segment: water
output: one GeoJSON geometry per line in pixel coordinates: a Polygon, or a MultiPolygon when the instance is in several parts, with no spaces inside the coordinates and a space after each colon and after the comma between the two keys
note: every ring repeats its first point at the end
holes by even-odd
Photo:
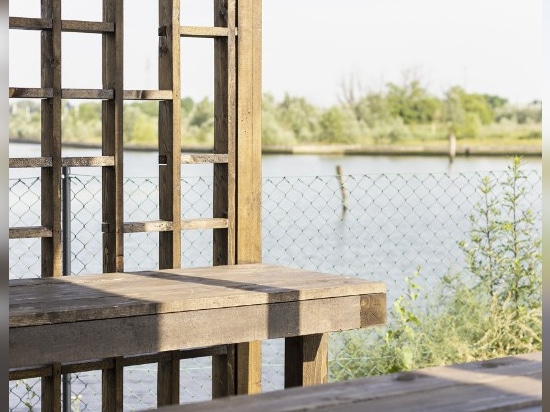
{"type": "MultiPolygon", "coordinates": [[[[347,175],[362,174],[401,173],[455,173],[477,171],[496,171],[505,170],[510,163],[510,158],[503,156],[488,156],[456,157],[452,165],[446,156],[416,156],[330,155],[263,155],[262,160],[262,176],[267,177],[294,176],[321,176],[334,175],[337,165],[342,166],[342,173],[347,175]]],[[[127,151],[124,155],[124,177],[158,177],[158,162],[156,152],[127,151]]],[[[36,144],[18,144],[10,143],[9,150],[10,157],[40,157],[40,146],[36,144]]],[[[182,174],[188,176],[212,176],[212,165],[182,165],[182,174]]],[[[97,149],[64,148],[62,154],[67,157],[74,156],[98,156],[102,153],[97,149]]],[[[542,170],[542,157],[525,157],[525,169],[531,169],[542,170]]],[[[9,177],[32,176],[39,176],[39,169],[26,170],[22,169],[12,169],[9,177]]],[[[101,176],[100,168],[73,168],[72,173],[101,176]]]]}
{"type": "MultiPolygon", "coordinates": [[[[263,261],[384,281],[388,287],[388,306],[403,291],[404,277],[412,275],[417,266],[421,266],[421,285],[429,290],[443,274],[463,268],[464,257],[456,242],[467,235],[469,224],[468,217],[479,197],[476,189],[482,174],[500,178],[511,162],[507,157],[458,157],[451,166],[445,157],[391,156],[269,155],[263,157],[263,261]],[[335,176],[336,165],[342,166],[348,198],[348,212],[342,217],[339,183],[335,176]]],[[[101,184],[99,168],[72,168],[73,210],[73,273],[101,272],[100,198],[101,184]]],[[[125,221],[156,219],[157,178],[156,153],[127,152],[124,159],[125,173],[125,221]]],[[[183,165],[182,170],[185,180],[182,208],[193,217],[205,217],[209,213],[212,167],[208,165],[183,165]]],[[[155,401],[154,392],[156,381],[154,364],[125,369],[125,409],[152,407],[155,401]]],[[[209,392],[210,361],[206,358],[185,361],[182,379],[181,399],[185,402],[207,399],[209,392]]],[[[156,234],[137,234],[125,237],[126,270],[146,269],[156,265],[156,234]]],[[[10,242],[10,272],[39,273],[39,240],[10,242]],[[19,259],[12,268],[12,257],[19,259]]],[[[265,390],[282,389],[282,341],[264,342],[263,382],[265,390]]],[[[182,248],[186,254],[182,261],[203,265],[211,264],[209,234],[185,232],[182,248]]],[[[99,372],[79,374],[72,391],[82,396],[82,410],[96,410],[100,404],[99,372]]],[[[542,166],[541,157],[525,158],[525,167],[531,186],[528,202],[540,217],[540,173],[542,166]]],[[[39,188],[37,183],[11,189],[24,201],[10,212],[10,226],[15,215],[30,214],[28,225],[36,224],[40,208],[34,197],[25,198],[23,193],[39,188]]],[[[10,157],[40,156],[39,145],[10,144],[10,157]]],[[[63,156],[98,156],[98,149],[64,149],[63,156]]],[[[10,170],[10,176],[39,176],[39,169],[25,170],[10,170]]],[[[10,405],[17,402],[11,395],[10,405]]]]}

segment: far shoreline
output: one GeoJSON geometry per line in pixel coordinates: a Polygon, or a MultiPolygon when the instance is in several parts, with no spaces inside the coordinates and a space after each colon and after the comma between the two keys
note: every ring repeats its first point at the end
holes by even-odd
{"type": "MultiPolygon", "coordinates": [[[[407,156],[444,156],[449,157],[449,149],[447,144],[419,145],[338,145],[305,145],[283,146],[262,146],[262,154],[285,155],[366,155],[396,156],[400,155],[407,156]]],[[[481,145],[457,144],[455,156],[542,156],[542,141],[540,145],[481,145]]],[[[182,153],[212,153],[213,149],[209,147],[197,146],[182,146],[182,153]]],[[[127,151],[158,151],[158,146],[140,145],[127,145],[123,149],[127,151]]],[[[63,147],[86,148],[100,148],[101,144],[76,142],[63,143],[63,147]]],[[[16,138],[10,138],[8,143],[39,144],[41,140],[16,138]]]]}

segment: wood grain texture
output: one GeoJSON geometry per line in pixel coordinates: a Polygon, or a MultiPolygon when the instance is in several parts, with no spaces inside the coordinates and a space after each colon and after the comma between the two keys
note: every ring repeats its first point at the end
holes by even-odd
{"type": "Polygon", "coordinates": [[[405,379],[401,373],[352,380],[309,387],[294,388],[252,396],[241,396],[165,408],[162,412],[201,412],[205,411],[244,412],[260,411],[265,412],[285,411],[296,412],[305,410],[322,412],[395,411],[490,411],[501,410],[514,411],[541,410],[542,392],[542,352],[533,353],[464,364],[422,369],[414,372],[407,372],[413,376],[405,379]]]}
{"type": "Polygon", "coordinates": [[[37,99],[52,98],[53,96],[53,88],[23,88],[9,87],[9,97],[12,98],[39,98],[37,99]]]}
{"type": "Polygon", "coordinates": [[[344,330],[356,329],[360,327],[359,296],[346,296],[345,297],[230,307],[204,310],[186,311],[138,316],[132,316],[36,326],[10,328],[9,338],[10,352],[10,368],[28,367],[51,363],[55,361],[63,363],[191,348],[263,340],[344,330]],[[298,313],[300,318],[291,318],[298,313]]]}
{"type": "Polygon", "coordinates": [[[102,76],[103,88],[113,90],[114,94],[113,98],[102,102],[102,156],[113,156],[114,166],[102,168],[102,220],[111,230],[103,233],[103,272],[119,272],[124,270],[123,227],[123,96],[124,88],[123,81],[124,33],[123,0],[103,0],[103,22],[114,25],[116,31],[102,34],[102,76]]]}
{"type": "Polygon", "coordinates": [[[212,27],[190,26],[181,26],[179,30],[182,37],[212,38],[223,37],[227,37],[231,34],[227,27],[212,27]]]}
{"type": "Polygon", "coordinates": [[[9,28],[12,29],[35,30],[43,30],[52,28],[52,19],[47,17],[45,18],[30,18],[10,16],[9,19],[9,28]]]}
{"type": "Polygon", "coordinates": [[[9,168],[27,168],[48,167],[52,167],[52,161],[51,157],[37,157],[33,158],[9,158],[9,168]]]}
{"type": "Polygon", "coordinates": [[[41,396],[40,400],[41,404],[41,410],[47,412],[61,412],[61,364],[55,361],[50,367],[51,373],[47,376],[41,378],[41,396]]]}
{"type": "Polygon", "coordinates": [[[113,22],[94,22],[90,21],[70,20],[62,20],[61,29],[65,32],[94,33],[109,33],[114,32],[115,26],[113,22]]]}
{"type": "Polygon", "coordinates": [[[159,406],[179,404],[180,378],[180,360],[178,350],[165,353],[165,355],[168,355],[166,359],[162,359],[158,364],[157,381],[157,405],[159,406]]]}
{"type": "Polygon", "coordinates": [[[172,90],[124,90],[123,97],[126,100],[172,100],[173,96],[172,90]]]}
{"type": "Polygon", "coordinates": [[[113,359],[113,364],[111,368],[103,369],[102,372],[102,412],[123,412],[123,364],[121,356],[113,359]]]}
{"type": "MultiPolygon", "coordinates": [[[[274,265],[252,264],[194,268],[170,269],[129,273],[116,273],[52,279],[32,279],[10,280],[9,295],[10,306],[9,321],[10,328],[25,326],[131,316],[243,306],[353,296],[359,299],[357,314],[364,324],[365,319],[361,317],[361,302],[365,295],[385,294],[385,285],[381,283],[274,265]]],[[[378,306],[379,312],[385,312],[386,307],[378,306]]]]}
{"type": "Polygon", "coordinates": [[[37,238],[50,237],[52,236],[52,232],[51,228],[41,227],[40,225],[35,227],[15,227],[9,228],[9,239],[33,238],[37,238]]]}
{"type": "Polygon", "coordinates": [[[322,384],[328,382],[328,334],[320,334],[291,337],[285,339],[285,378],[284,380],[285,388],[300,386],[308,386],[322,384]]]}

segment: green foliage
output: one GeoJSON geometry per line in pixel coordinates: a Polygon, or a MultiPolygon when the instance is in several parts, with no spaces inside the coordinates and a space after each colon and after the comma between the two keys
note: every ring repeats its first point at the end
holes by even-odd
{"type": "Polygon", "coordinates": [[[453,364],[542,350],[542,268],[541,239],[526,199],[525,178],[519,157],[514,159],[504,180],[496,182],[489,178],[482,179],[479,188],[481,199],[472,212],[468,241],[459,242],[468,263],[468,273],[446,275],[434,289],[426,293],[419,285],[420,268],[416,270],[412,278],[406,277],[407,292],[398,298],[389,312],[387,328],[347,333],[339,337],[331,349],[335,360],[330,363],[331,380],[339,380],[402,371],[437,365],[453,364]]]}

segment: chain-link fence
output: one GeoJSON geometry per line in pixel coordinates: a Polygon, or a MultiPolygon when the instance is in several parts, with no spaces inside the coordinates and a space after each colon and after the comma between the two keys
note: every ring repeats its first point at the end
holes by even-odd
{"type": "MultiPolygon", "coordinates": [[[[423,276],[417,281],[425,288],[433,287],[445,274],[466,272],[465,256],[458,243],[467,238],[470,228],[470,216],[483,197],[479,189],[481,179],[486,176],[499,183],[506,177],[502,172],[480,173],[473,172],[452,174],[392,174],[344,176],[344,192],[337,176],[263,178],[263,262],[299,267],[312,270],[382,281],[386,283],[388,292],[388,309],[405,288],[404,278],[421,266],[423,276]]],[[[73,175],[71,179],[72,239],[72,274],[77,275],[101,272],[101,179],[95,176],[73,175]]],[[[40,180],[36,178],[10,179],[10,227],[40,225],[40,180]]],[[[125,221],[158,220],[158,179],[125,179],[125,221]]],[[[142,409],[156,406],[156,364],[125,367],[124,410],[142,409]]],[[[211,398],[211,358],[181,360],[182,373],[180,398],[183,403],[211,398]]],[[[139,233],[125,235],[125,271],[144,270],[158,267],[158,233],[139,233]]],[[[182,180],[182,212],[185,218],[211,217],[212,179],[207,176],[182,180]]],[[[38,277],[40,273],[39,239],[12,239],[10,243],[10,278],[38,277]]],[[[79,411],[97,411],[101,402],[101,371],[71,374],[72,409],[79,411]]],[[[182,266],[203,266],[212,264],[212,231],[184,231],[182,235],[182,266]]],[[[263,391],[283,389],[283,343],[280,339],[263,343],[263,391]]],[[[10,382],[10,411],[40,410],[40,379],[10,382]]],[[[540,170],[527,170],[521,183],[526,189],[526,206],[534,212],[536,229],[542,231],[542,187],[540,170]]],[[[340,350],[331,351],[330,362],[347,367],[340,350]]],[[[341,333],[332,335],[332,343],[341,342],[341,333]]],[[[494,190],[503,190],[498,184],[494,190]]]]}

